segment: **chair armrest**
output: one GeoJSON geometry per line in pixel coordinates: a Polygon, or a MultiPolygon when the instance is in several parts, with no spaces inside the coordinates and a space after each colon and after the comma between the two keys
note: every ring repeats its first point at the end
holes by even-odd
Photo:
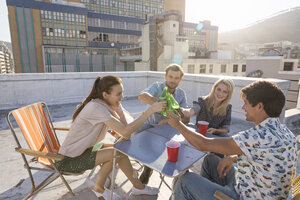
{"type": "Polygon", "coordinates": [[[218,190],[214,193],[214,197],[218,199],[219,200],[234,200],[228,196],[220,191],[218,190]]]}
{"type": "Polygon", "coordinates": [[[49,159],[56,160],[58,161],[63,159],[65,157],[62,155],[57,154],[42,152],[36,151],[29,149],[19,148],[15,148],[15,151],[23,154],[37,157],[41,157],[49,159]]]}
{"type": "Polygon", "coordinates": [[[70,129],[71,128],[61,127],[54,127],[54,130],[69,131],[70,129]]]}

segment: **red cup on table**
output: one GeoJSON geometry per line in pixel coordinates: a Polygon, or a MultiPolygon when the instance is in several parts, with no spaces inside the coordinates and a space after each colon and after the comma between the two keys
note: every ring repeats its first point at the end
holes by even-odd
{"type": "Polygon", "coordinates": [[[173,140],[169,141],[166,143],[168,155],[168,160],[171,162],[176,162],[178,160],[178,156],[180,144],[179,142],[173,141],[171,141],[173,140]]]}
{"type": "Polygon", "coordinates": [[[198,124],[198,132],[204,136],[206,136],[207,129],[209,124],[209,122],[203,121],[198,121],[197,126],[198,124]]]}

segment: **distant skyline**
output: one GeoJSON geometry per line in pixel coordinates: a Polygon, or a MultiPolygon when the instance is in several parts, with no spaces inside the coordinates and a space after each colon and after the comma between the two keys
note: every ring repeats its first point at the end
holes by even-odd
{"type": "MultiPolygon", "coordinates": [[[[185,18],[187,22],[197,23],[200,21],[207,20],[211,21],[211,24],[219,27],[219,32],[223,32],[243,28],[258,21],[269,17],[283,10],[290,9],[296,7],[300,7],[300,0],[225,0],[208,0],[204,1],[194,0],[186,0],[186,5],[185,18]]],[[[0,21],[1,27],[0,36],[0,40],[4,41],[11,42],[9,26],[8,19],[8,13],[6,4],[6,0],[0,0],[0,21]]]]}

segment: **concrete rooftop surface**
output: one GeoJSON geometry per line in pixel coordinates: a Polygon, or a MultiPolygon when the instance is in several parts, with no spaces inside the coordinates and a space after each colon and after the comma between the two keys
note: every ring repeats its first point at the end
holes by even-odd
{"type": "MultiPolygon", "coordinates": [[[[23,167],[24,164],[20,154],[15,152],[14,149],[16,145],[12,135],[6,124],[5,117],[9,110],[0,110],[0,175],[1,179],[0,188],[0,199],[4,199],[15,200],[24,198],[31,191],[31,184],[27,170],[23,167]]],[[[84,174],[77,176],[65,176],[67,181],[75,193],[73,197],[59,178],[36,194],[30,199],[41,199],[45,200],[49,199],[70,200],[92,200],[97,199],[91,190],[96,180],[96,177],[99,167],[98,167],[93,170],[87,170],[84,174]]],[[[149,196],[145,195],[137,196],[130,195],[132,185],[127,179],[121,170],[117,169],[115,191],[122,199],[143,200],[168,200],[172,192],[162,183],[159,194],[155,196],[149,196]]],[[[71,123],[71,119],[77,104],[78,103],[66,104],[49,106],[50,113],[55,126],[64,127],[69,127],[71,123]]],[[[123,101],[123,106],[131,113],[142,111],[146,110],[146,105],[140,102],[136,98],[132,98],[123,101]]],[[[233,116],[232,119],[231,136],[239,131],[247,129],[253,126],[254,124],[233,116]]],[[[151,186],[159,187],[160,182],[159,172],[153,172],[149,182],[150,187],[151,186]]],[[[33,176],[39,180],[46,177],[48,173],[46,172],[35,171],[33,176]]],[[[200,170],[202,161],[200,160],[194,164],[191,170],[197,173],[200,170]]],[[[61,144],[66,136],[66,132],[56,132],[61,144]]],[[[141,174],[142,166],[132,160],[133,167],[141,174]]],[[[172,178],[164,178],[169,185],[172,185],[172,178]]],[[[104,140],[113,141],[112,137],[108,135],[104,140]]],[[[195,118],[191,118],[191,122],[195,123],[195,118]]],[[[299,174],[299,162],[297,173],[299,174]]],[[[25,144],[24,140],[20,143],[25,144]]],[[[19,130],[17,134],[21,134],[19,130]]]]}

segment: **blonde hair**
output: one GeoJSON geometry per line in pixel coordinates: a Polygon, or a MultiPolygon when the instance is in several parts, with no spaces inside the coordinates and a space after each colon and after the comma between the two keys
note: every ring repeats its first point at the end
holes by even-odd
{"type": "Polygon", "coordinates": [[[226,114],[227,109],[232,96],[233,92],[235,86],[233,80],[229,79],[220,79],[216,82],[215,82],[210,93],[204,98],[207,102],[206,106],[208,111],[212,108],[215,102],[214,93],[216,89],[219,84],[223,84],[227,86],[228,91],[228,95],[226,99],[220,104],[216,111],[216,115],[225,116],[226,114]]]}

